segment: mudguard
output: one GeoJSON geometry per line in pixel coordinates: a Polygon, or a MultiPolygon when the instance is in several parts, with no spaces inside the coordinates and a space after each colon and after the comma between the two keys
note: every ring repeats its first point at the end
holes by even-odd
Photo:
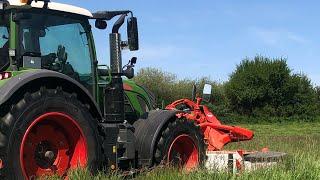
{"type": "Polygon", "coordinates": [[[48,79],[52,80],[52,83],[56,83],[53,81],[62,81],[71,84],[67,84],[68,87],[74,86],[79,96],[83,97],[88,99],[89,103],[93,111],[99,114],[100,117],[102,117],[101,111],[100,111],[99,107],[90,93],[84,86],[72,78],[66,75],[53,71],[47,70],[41,69],[43,70],[38,70],[30,71],[20,74],[11,78],[5,85],[0,88],[0,105],[1,105],[11,98],[15,93],[28,84],[29,84],[38,80],[44,79],[48,79]]]}
{"type": "Polygon", "coordinates": [[[138,120],[134,123],[135,130],[135,134],[136,142],[135,140],[136,150],[138,152],[140,164],[141,165],[145,167],[149,167],[153,165],[153,157],[154,151],[159,134],[160,136],[161,131],[170,119],[171,120],[176,117],[176,115],[177,111],[169,110],[152,110],[144,115],[138,120]]]}

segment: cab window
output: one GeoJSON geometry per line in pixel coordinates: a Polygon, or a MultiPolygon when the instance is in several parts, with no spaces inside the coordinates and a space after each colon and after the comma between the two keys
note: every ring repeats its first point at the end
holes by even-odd
{"type": "Polygon", "coordinates": [[[9,46],[9,29],[8,16],[6,15],[4,16],[0,16],[0,71],[2,71],[6,69],[9,65],[9,56],[8,52],[9,46]]]}
{"type": "MultiPolygon", "coordinates": [[[[41,67],[39,68],[47,69],[60,72],[69,76],[75,79],[81,83],[91,91],[92,77],[92,64],[87,33],[91,31],[85,29],[85,22],[80,20],[74,19],[69,17],[54,15],[44,16],[34,13],[28,13],[28,18],[21,20],[19,28],[20,28],[20,37],[22,41],[20,51],[21,56],[35,56],[39,59],[41,67]]],[[[24,59],[22,59],[23,63],[24,59]]]]}

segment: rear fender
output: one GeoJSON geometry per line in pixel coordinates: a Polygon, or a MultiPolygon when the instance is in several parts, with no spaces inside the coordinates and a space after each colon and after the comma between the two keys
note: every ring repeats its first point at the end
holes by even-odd
{"type": "Polygon", "coordinates": [[[161,110],[153,110],[143,115],[139,120],[134,123],[135,130],[135,134],[136,142],[135,140],[136,149],[138,152],[140,164],[143,166],[147,166],[149,167],[153,165],[153,156],[158,138],[162,130],[167,124],[170,120],[174,120],[176,116],[177,111],[161,110]]]}
{"type": "MultiPolygon", "coordinates": [[[[99,107],[90,93],[84,86],[75,80],[66,75],[54,71],[46,70],[34,70],[32,71],[28,71],[13,77],[8,80],[4,85],[0,87],[0,106],[13,99],[14,98],[21,98],[25,92],[30,91],[34,88],[38,88],[42,86],[50,87],[55,88],[54,86],[60,86],[68,92],[73,91],[81,98],[80,100],[84,103],[90,105],[90,110],[93,116],[99,118],[103,118],[99,107]]],[[[1,110],[0,113],[4,113],[1,110]]]]}

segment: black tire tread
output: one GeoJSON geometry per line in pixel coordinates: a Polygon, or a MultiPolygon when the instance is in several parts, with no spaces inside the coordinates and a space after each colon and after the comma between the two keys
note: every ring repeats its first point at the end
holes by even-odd
{"type": "MultiPolygon", "coordinates": [[[[76,93],[68,93],[63,91],[62,87],[59,86],[54,89],[48,89],[42,85],[39,90],[33,93],[26,92],[20,100],[18,100],[16,104],[12,104],[10,110],[1,118],[0,116],[0,157],[2,161],[6,164],[7,157],[6,156],[11,153],[7,151],[9,151],[11,144],[7,141],[16,135],[13,133],[20,133],[18,132],[13,132],[14,127],[15,127],[17,122],[15,122],[18,118],[19,112],[23,112],[25,108],[27,108],[30,103],[37,100],[42,98],[57,97],[65,98],[65,101],[68,101],[80,108],[87,108],[89,113],[89,106],[80,102],[76,93]]],[[[5,167],[0,170],[0,179],[7,179],[8,177],[7,175],[11,170],[5,167]]],[[[98,132],[98,120],[97,123],[93,123],[93,126],[97,126],[94,132],[98,132]]],[[[101,140],[99,133],[95,133],[96,139],[101,140]]],[[[97,149],[102,149],[100,146],[101,143],[97,143],[99,147],[97,149]]],[[[97,157],[99,158],[99,154],[97,157]]]]}
{"type": "Polygon", "coordinates": [[[167,140],[172,134],[176,129],[178,127],[183,126],[187,128],[193,129],[196,134],[198,142],[198,146],[200,153],[200,166],[201,168],[204,164],[205,160],[207,159],[206,152],[206,147],[207,147],[204,141],[204,137],[202,132],[199,126],[198,126],[192,121],[183,118],[179,119],[174,119],[170,121],[169,122],[162,131],[161,134],[158,139],[159,139],[154,153],[154,161],[156,165],[164,163],[164,161],[167,157],[166,158],[167,151],[167,147],[166,143],[168,143],[167,140]]]}

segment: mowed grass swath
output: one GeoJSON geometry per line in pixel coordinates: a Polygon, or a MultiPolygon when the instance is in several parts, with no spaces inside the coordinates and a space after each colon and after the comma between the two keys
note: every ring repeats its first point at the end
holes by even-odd
{"type": "MultiPolygon", "coordinates": [[[[141,173],[135,176],[136,179],[152,179],[156,180],[161,179],[167,179],[171,180],[178,179],[257,179],[304,179],[320,179],[320,157],[319,153],[320,135],[320,122],[306,123],[301,123],[295,122],[293,123],[261,124],[240,124],[240,126],[255,130],[255,136],[253,140],[245,142],[233,143],[225,147],[225,149],[237,149],[242,148],[248,150],[255,150],[267,147],[273,151],[280,151],[285,152],[288,154],[284,161],[273,167],[261,169],[249,172],[243,172],[239,174],[234,174],[226,172],[216,172],[204,170],[197,170],[190,173],[186,173],[174,168],[166,167],[158,167],[150,171],[141,173]]],[[[78,170],[70,173],[70,179],[123,179],[123,176],[119,174],[107,175],[101,172],[94,176],[86,170],[78,170]]],[[[50,177],[50,179],[60,179],[56,178],[50,177]]]]}

